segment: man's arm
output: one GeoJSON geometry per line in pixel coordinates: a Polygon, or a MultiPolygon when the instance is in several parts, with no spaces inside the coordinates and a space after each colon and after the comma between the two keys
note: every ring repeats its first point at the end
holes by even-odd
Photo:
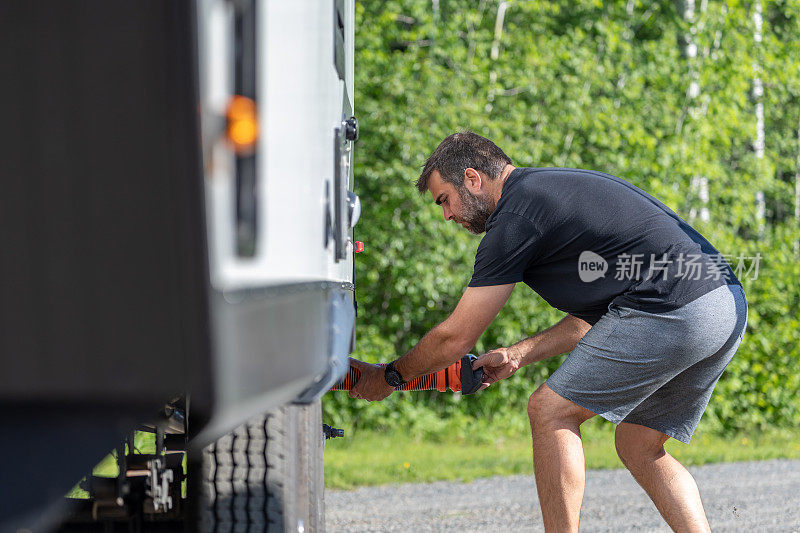
{"type": "Polygon", "coordinates": [[[435,327],[410,351],[396,361],[395,367],[406,381],[422,375],[429,374],[442,369],[459,360],[470,349],[474,346],[481,335],[492,322],[508,299],[514,287],[514,283],[505,285],[467,288],[454,311],[446,320],[435,327]]]}
{"type": "Polygon", "coordinates": [[[553,356],[572,351],[580,340],[592,327],[583,320],[572,315],[568,315],[559,322],[547,329],[531,337],[525,339],[511,346],[510,350],[516,355],[521,367],[553,356]]]}
{"type": "Polygon", "coordinates": [[[531,337],[525,339],[507,348],[498,348],[481,355],[473,364],[473,368],[483,367],[485,376],[483,388],[494,382],[510,377],[520,368],[527,365],[553,356],[572,351],[580,340],[591,327],[588,323],[572,315],[568,315],[553,326],[531,337]]]}
{"type": "MultiPolygon", "coordinates": [[[[395,368],[401,375],[405,381],[440,370],[457,361],[473,346],[507,301],[515,284],[481,287],[467,287],[456,308],[447,319],[435,327],[413,348],[395,362],[395,368]]],[[[355,364],[361,372],[361,377],[351,391],[351,397],[359,397],[371,400],[380,400],[389,395],[394,389],[387,384],[383,376],[383,365],[355,364]]]]}

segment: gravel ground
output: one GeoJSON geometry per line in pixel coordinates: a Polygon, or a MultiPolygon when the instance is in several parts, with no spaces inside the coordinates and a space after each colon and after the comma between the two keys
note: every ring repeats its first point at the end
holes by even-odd
{"type": "MultiPolygon", "coordinates": [[[[329,531],[414,531],[495,531],[538,532],[543,531],[533,475],[482,479],[469,483],[443,482],[362,488],[351,491],[326,491],[326,524],[329,531]]],[[[800,460],[773,460],[760,462],[721,464],[689,468],[698,483],[712,530],[716,532],[800,532],[800,460]]],[[[647,496],[626,470],[587,471],[581,522],[581,532],[670,532],[647,496]]]]}

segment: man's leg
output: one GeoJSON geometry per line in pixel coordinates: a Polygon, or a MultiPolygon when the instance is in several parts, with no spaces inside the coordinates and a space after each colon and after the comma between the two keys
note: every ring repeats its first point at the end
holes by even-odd
{"type": "Polygon", "coordinates": [[[642,486],[656,506],[662,516],[673,530],[684,532],[709,532],[710,529],[697,486],[692,476],[680,463],[664,450],[663,445],[669,437],[659,431],[636,424],[621,423],[617,426],[615,438],[617,452],[622,461],[637,481],[642,486]]]}
{"type": "Polygon", "coordinates": [[[528,406],[528,412],[531,424],[535,478],[546,532],[574,532],[578,530],[578,526],[585,482],[585,466],[579,425],[596,414],[560,396],[544,384],[531,395],[528,406]]]}

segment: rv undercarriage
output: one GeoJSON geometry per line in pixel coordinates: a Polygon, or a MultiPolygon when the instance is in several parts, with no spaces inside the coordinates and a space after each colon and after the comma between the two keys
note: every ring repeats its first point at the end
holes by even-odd
{"type": "Polygon", "coordinates": [[[188,440],[184,400],[180,399],[165,406],[157,422],[140,426],[116,451],[117,477],[88,476],[79,484],[89,498],[70,498],[70,512],[58,531],[191,531],[216,532],[245,530],[294,531],[324,531],[324,478],[322,458],[325,438],[340,435],[341,431],[322,424],[319,399],[307,405],[290,404],[256,417],[201,450],[193,450],[188,440]],[[153,453],[143,453],[138,447],[154,448],[153,453]]]}

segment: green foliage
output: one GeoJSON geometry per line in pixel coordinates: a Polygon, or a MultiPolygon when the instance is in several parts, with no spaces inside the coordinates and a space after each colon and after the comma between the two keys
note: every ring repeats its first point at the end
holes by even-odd
{"type": "MultiPolygon", "coordinates": [[[[413,185],[426,158],[447,134],[468,128],[497,142],[518,166],[567,166],[607,171],[640,186],[686,217],[701,202],[690,186],[694,175],[709,178],[711,222],[689,221],[723,253],[763,256],[757,280],[743,279],[750,304],[749,328],[741,349],[720,382],[702,424],[717,431],[800,426],[800,359],[798,317],[800,267],[792,245],[800,236],[793,211],[800,111],[800,0],[764,0],[764,39],[755,44],[749,2],[710,3],[696,18],[697,58],[683,56],[683,38],[691,30],[673,1],[509,1],[495,60],[492,56],[498,3],[442,0],[438,12],[425,0],[363,0],[356,4],[356,102],[362,135],[357,147],[356,186],[364,207],[357,237],[367,243],[367,251],[357,257],[358,339],[355,357],[384,363],[406,352],[453,309],[469,279],[479,238],[446,221],[429,197],[421,197],[413,185]],[[763,80],[766,133],[766,158],[755,157],[756,114],[752,86],[756,73],[763,80]],[[761,231],[754,197],[761,190],[767,198],[766,226],[761,231]],[[686,97],[693,68],[702,90],[696,99],[686,97]]],[[[512,431],[524,429],[526,397],[559,365],[561,357],[529,367],[474,397],[432,393],[395,394],[384,402],[369,404],[332,392],[324,402],[328,422],[356,428],[399,428],[425,436],[451,430],[467,436],[478,419],[512,431]]],[[[520,283],[510,301],[476,346],[476,352],[512,343],[552,325],[562,316],[520,283]]]]}

